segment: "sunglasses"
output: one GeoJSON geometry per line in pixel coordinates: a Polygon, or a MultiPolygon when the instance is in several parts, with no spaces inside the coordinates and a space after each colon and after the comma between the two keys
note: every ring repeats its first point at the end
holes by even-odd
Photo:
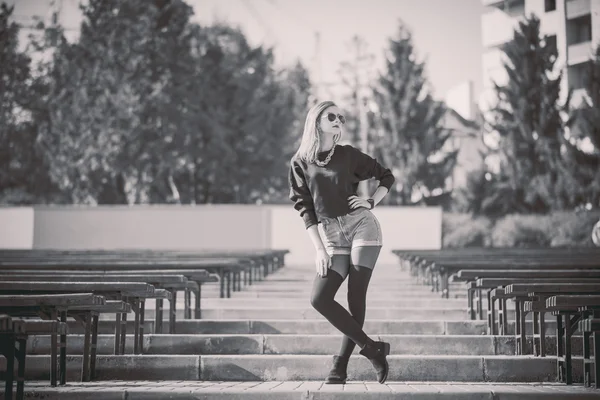
{"type": "Polygon", "coordinates": [[[326,115],[328,121],[333,122],[338,118],[341,123],[344,124],[345,124],[346,120],[344,116],[340,114],[328,113],[326,115]]]}

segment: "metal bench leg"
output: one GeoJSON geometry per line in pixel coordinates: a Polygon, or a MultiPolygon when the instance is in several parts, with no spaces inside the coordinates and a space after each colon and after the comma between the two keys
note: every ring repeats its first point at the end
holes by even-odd
{"type": "Polygon", "coordinates": [[[467,291],[468,315],[470,320],[475,320],[476,317],[474,308],[473,293],[473,289],[469,288],[468,287],[467,291]]]}
{"type": "Polygon", "coordinates": [[[520,338],[521,354],[528,354],[527,342],[526,333],[526,314],[527,314],[524,310],[524,302],[520,300],[519,304],[520,312],[520,338]]]}
{"type": "Polygon", "coordinates": [[[229,271],[226,273],[227,285],[227,298],[230,298],[231,296],[231,277],[232,273],[233,272],[229,271]]]}
{"type": "Polygon", "coordinates": [[[573,382],[572,375],[572,360],[571,347],[570,342],[572,334],[572,325],[570,315],[569,313],[565,313],[565,332],[564,336],[565,344],[565,356],[566,378],[566,384],[570,386],[573,382]]]}
{"type": "Polygon", "coordinates": [[[163,299],[156,299],[155,302],[156,303],[155,310],[155,326],[154,333],[157,334],[162,334],[163,330],[163,299]]]}
{"type": "Polygon", "coordinates": [[[15,357],[15,334],[6,334],[7,339],[3,353],[6,358],[5,389],[5,399],[12,400],[13,396],[14,367],[15,357]]]}
{"type": "Polygon", "coordinates": [[[600,389],[600,367],[599,363],[600,359],[600,332],[593,332],[594,350],[594,364],[595,386],[596,389],[600,389]]]}
{"type": "MultiPolygon", "coordinates": [[[[58,337],[57,333],[51,333],[51,364],[50,379],[52,387],[56,387],[58,379],[58,337]]],[[[58,310],[53,310],[50,314],[50,320],[54,321],[58,321],[58,310]]]]}
{"type": "Polygon", "coordinates": [[[538,318],[539,312],[532,312],[533,320],[533,334],[532,339],[533,355],[538,357],[539,353],[539,347],[538,341],[539,329],[538,318]]]}
{"type": "Polygon", "coordinates": [[[132,300],[132,309],[134,312],[134,346],[133,353],[137,355],[138,353],[139,355],[139,333],[140,325],[139,302],[139,298],[135,298],[133,299],[132,300]]]}
{"type": "Polygon", "coordinates": [[[493,330],[492,326],[494,322],[494,320],[492,317],[494,313],[492,312],[491,301],[491,290],[486,290],[487,304],[487,316],[488,334],[491,334],[493,330]]]}
{"type": "Polygon", "coordinates": [[[84,340],[83,355],[83,362],[82,369],[81,382],[86,382],[90,381],[90,354],[92,327],[91,314],[90,312],[86,312],[82,315],[85,328],[84,340]]]}
{"type": "Polygon", "coordinates": [[[120,349],[121,326],[121,321],[123,313],[116,313],[115,320],[116,321],[115,328],[114,350],[114,355],[119,355],[120,349]]]}
{"type": "Polygon", "coordinates": [[[540,356],[545,358],[546,354],[546,342],[545,333],[546,329],[545,318],[545,312],[541,312],[539,316],[540,320],[539,326],[540,332],[540,356]]]}
{"type": "Polygon", "coordinates": [[[24,386],[25,374],[26,352],[26,347],[27,337],[18,337],[17,341],[19,345],[18,350],[18,360],[17,383],[17,387],[16,400],[24,400],[24,386]]]}
{"type": "Polygon", "coordinates": [[[171,291],[171,299],[169,303],[170,305],[169,327],[169,334],[175,334],[176,326],[176,308],[177,296],[177,292],[175,289],[171,291]]]}
{"type": "Polygon", "coordinates": [[[583,373],[584,379],[584,386],[588,388],[591,384],[591,366],[588,360],[590,360],[591,356],[590,342],[591,332],[583,331],[583,357],[584,363],[583,361],[584,369],[583,373]]]}
{"type": "Polygon", "coordinates": [[[91,349],[90,360],[90,380],[95,379],[95,372],[97,352],[98,325],[99,317],[97,313],[92,316],[92,327],[91,325],[92,331],[91,349]]]}
{"type": "Polygon", "coordinates": [[[184,291],[184,319],[186,320],[191,319],[191,293],[190,291],[187,287],[184,291]]]}
{"type": "Polygon", "coordinates": [[[514,333],[516,340],[516,355],[518,355],[522,354],[522,350],[520,340],[519,340],[521,328],[520,323],[520,314],[519,301],[515,299],[515,326],[514,333]]]}
{"type": "Polygon", "coordinates": [[[220,298],[224,298],[225,296],[225,283],[224,278],[225,280],[225,275],[223,270],[219,270],[220,291],[220,298]]]}
{"type": "Polygon", "coordinates": [[[508,309],[507,306],[506,299],[499,299],[502,303],[502,335],[505,335],[508,331],[508,312],[507,314],[508,309]]]}
{"type": "Polygon", "coordinates": [[[195,297],[195,313],[194,318],[197,319],[201,319],[201,295],[202,283],[198,281],[198,291],[194,293],[195,297]]]}
{"type": "MultiPolygon", "coordinates": [[[[59,371],[60,385],[66,385],[66,359],[67,339],[66,334],[60,334],[60,350],[59,367],[59,371]]],[[[66,324],[67,322],[67,311],[60,311],[60,321],[66,324]]]]}
{"type": "Polygon", "coordinates": [[[123,355],[125,354],[126,343],[127,323],[127,313],[123,313],[121,320],[120,350],[120,354],[123,355]]]}
{"type": "Polygon", "coordinates": [[[143,299],[139,299],[139,308],[140,322],[138,334],[139,346],[139,352],[140,354],[144,354],[144,334],[145,312],[145,300],[143,299]]]}
{"type": "Polygon", "coordinates": [[[565,379],[565,375],[564,362],[563,358],[564,356],[564,347],[563,338],[564,334],[563,329],[563,317],[560,313],[556,316],[557,326],[557,373],[559,381],[564,383],[565,379]]]}
{"type": "Polygon", "coordinates": [[[482,290],[478,288],[477,290],[476,288],[477,298],[477,319],[479,320],[483,320],[483,305],[482,290]]]}

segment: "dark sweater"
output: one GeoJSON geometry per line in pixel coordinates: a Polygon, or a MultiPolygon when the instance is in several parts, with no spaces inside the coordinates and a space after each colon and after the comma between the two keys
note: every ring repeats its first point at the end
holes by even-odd
{"type": "MultiPolygon", "coordinates": [[[[349,145],[337,145],[333,156],[327,166],[321,167],[313,163],[307,163],[294,156],[291,161],[289,176],[290,193],[289,197],[294,203],[294,208],[299,211],[307,229],[311,226],[320,222],[321,217],[327,217],[331,218],[344,215],[351,211],[348,198],[352,195],[357,195],[358,182],[371,178],[379,179],[379,186],[385,186],[389,191],[395,180],[390,170],[383,167],[372,157],[349,145]]],[[[323,162],[330,151],[326,151],[318,153],[318,159],[323,162]]]]}

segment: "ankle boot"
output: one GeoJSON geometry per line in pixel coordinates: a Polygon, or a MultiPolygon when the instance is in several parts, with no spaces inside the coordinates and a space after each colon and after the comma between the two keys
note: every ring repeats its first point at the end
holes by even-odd
{"type": "Polygon", "coordinates": [[[347,377],[347,366],[350,358],[343,358],[339,356],[333,356],[333,366],[327,378],[326,384],[345,384],[347,377]]]}
{"type": "Polygon", "coordinates": [[[369,340],[369,341],[362,349],[359,353],[370,360],[377,374],[378,382],[382,384],[386,381],[389,370],[389,366],[386,357],[390,352],[390,344],[386,342],[376,341],[369,340]]]}

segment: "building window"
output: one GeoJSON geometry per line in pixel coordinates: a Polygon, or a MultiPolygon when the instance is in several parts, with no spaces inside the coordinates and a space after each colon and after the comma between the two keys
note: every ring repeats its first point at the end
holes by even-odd
{"type": "Polygon", "coordinates": [[[545,39],[547,46],[555,51],[557,51],[557,36],[555,35],[547,35],[545,39]]]}
{"type": "Polygon", "coordinates": [[[545,0],[545,12],[548,12],[556,10],[556,0],[545,0]]]}
{"type": "Polygon", "coordinates": [[[591,14],[583,16],[567,22],[567,36],[568,44],[570,45],[584,42],[591,41],[592,37],[592,27],[591,14]]]}

